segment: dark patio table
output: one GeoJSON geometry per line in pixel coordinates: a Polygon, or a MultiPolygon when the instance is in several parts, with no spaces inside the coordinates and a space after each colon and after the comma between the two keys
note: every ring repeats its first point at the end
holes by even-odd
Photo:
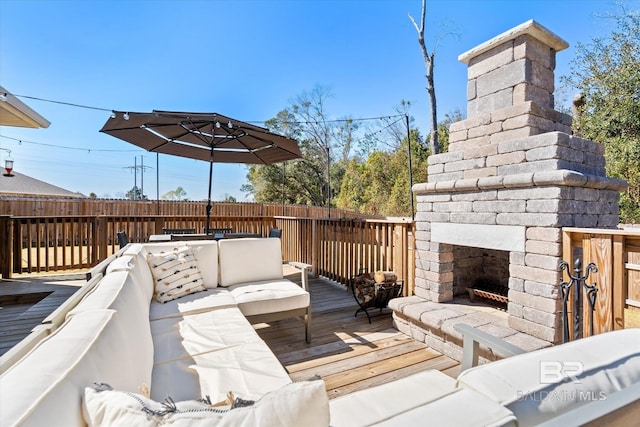
{"type": "Polygon", "coordinates": [[[256,233],[242,232],[234,232],[232,233],[197,234],[167,234],[151,235],[149,238],[149,242],[181,241],[197,240],[215,240],[237,238],[259,238],[264,236],[256,233]]]}

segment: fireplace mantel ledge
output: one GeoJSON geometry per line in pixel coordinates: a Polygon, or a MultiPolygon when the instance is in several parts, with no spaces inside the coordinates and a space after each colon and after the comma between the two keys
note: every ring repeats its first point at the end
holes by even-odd
{"type": "Polygon", "coordinates": [[[465,179],[422,183],[416,184],[411,188],[416,195],[432,193],[457,192],[507,188],[521,188],[543,186],[552,186],[556,185],[578,187],[593,188],[607,190],[623,191],[627,189],[628,185],[626,181],[614,178],[592,175],[569,170],[556,170],[530,173],[515,174],[503,176],[494,176],[470,179],[465,179]]]}

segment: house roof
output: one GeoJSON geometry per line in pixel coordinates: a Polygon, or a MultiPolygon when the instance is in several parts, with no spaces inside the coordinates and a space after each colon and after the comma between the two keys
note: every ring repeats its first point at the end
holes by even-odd
{"type": "Polygon", "coordinates": [[[77,192],[73,192],[14,171],[13,170],[11,178],[0,174],[0,195],[10,195],[14,196],[21,195],[50,196],[74,198],[85,198],[86,196],[77,192]]]}
{"type": "Polygon", "coordinates": [[[9,126],[33,128],[47,128],[51,123],[14,96],[1,86],[0,87],[0,96],[2,96],[0,103],[0,126],[9,126]]]}

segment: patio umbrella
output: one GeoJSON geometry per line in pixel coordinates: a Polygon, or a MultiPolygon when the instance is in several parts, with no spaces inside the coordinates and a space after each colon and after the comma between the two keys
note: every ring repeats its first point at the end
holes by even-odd
{"type": "Polygon", "coordinates": [[[208,234],[210,226],[212,179],[213,163],[271,164],[302,157],[297,141],[271,132],[265,128],[243,122],[215,113],[195,113],[160,111],[155,110],[149,113],[137,113],[114,111],[100,131],[133,144],[150,152],[166,154],[206,161],[210,162],[209,175],[208,202],[206,210],[208,234]]]}

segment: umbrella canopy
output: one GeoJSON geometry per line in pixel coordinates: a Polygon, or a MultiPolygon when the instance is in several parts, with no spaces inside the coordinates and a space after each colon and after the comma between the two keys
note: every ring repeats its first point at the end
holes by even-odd
{"type": "Polygon", "coordinates": [[[137,113],[114,111],[100,131],[133,144],[148,151],[206,161],[210,162],[209,189],[207,212],[207,232],[209,228],[211,204],[212,166],[214,162],[223,163],[270,164],[302,157],[297,141],[271,132],[267,129],[237,120],[215,113],[194,113],[159,111],[155,110],[150,113],[137,113]]]}

